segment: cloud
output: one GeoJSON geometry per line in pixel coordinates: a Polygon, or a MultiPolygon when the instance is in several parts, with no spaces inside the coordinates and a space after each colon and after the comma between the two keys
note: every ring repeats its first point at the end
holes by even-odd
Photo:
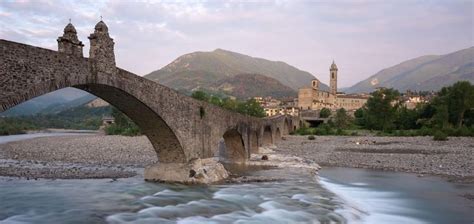
{"type": "Polygon", "coordinates": [[[473,40],[473,1],[318,1],[314,2],[282,1],[243,2],[239,1],[181,2],[135,1],[32,1],[0,1],[0,38],[56,49],[56,40],[70,17],[78,31],[80,38],[87,46],[87,36],[91,33],[96,22],[103,16],[116,43],[116,56],[118,65],[138,74],[144,75],[169,63],[180,55],[196,51],[206,51],[222,48],[258,57],[286,62],[299,68],[311,72],[324,82],[328,81],[328,68],[334,58],[340,69],[340,86],[349,86],[369,76],[382,69],[408,59],[427,54],[444,54],[474,45],[473,40]]]}

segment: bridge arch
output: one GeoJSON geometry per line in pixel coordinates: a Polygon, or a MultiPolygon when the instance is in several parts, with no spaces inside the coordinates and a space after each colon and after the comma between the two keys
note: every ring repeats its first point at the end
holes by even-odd
{"type": "Polygon", "coordinates": [[[281,140],[282,136],[281,132],[279,127],[277,127],[275,131],[275,138],[273,138],[277,141],[281,140]]]}
{"type": "Polygon", "coordinates": [[[268,146],[273,144],[272,130],[270,125],[266,125],[263,129],[262,140],[262,146],[268,146]]]}
{"type": "Polygon", "coordinates": [[[250,153],[258,153],[259,141],[260,141],[258,136],[258,132],[256,131],[250,131],[250,153]]]}
{"type": "Polygon", "coordinates": [[[134,96],[122,90],[115,87],[101,84],[82,84],[80,85],[71,86],[90,93],[106,101],[129,117],[140,129],[143,134],[148,138],[157,153],[160,162],[184,162],[184,152],[180,142],[174,132],[162,117],[134,96]]]}
{"type": "MultiPolygon", "coordinates": [[[[90,93],[106,101],[129,117],[140,129],[143,134],[147,137],[153,146],[160,162],[172,162],[181,161],[185,158],[182,147],[179,141],[173,131],[160,115],[155,112],[134,96],[122,90],[112,86],[100,84],[83,84],[70,86],[90,93]]],[[[12,103],[6,106],[2,105],[4,110],[8,109],[16,105],[31,99],[68,86],[60,84],[56,85],[47,85],[51,88],[37,88],[44,85],[37,85],[29,89],[25,86],[28,93],[20,98],[15,98],[8,100],[12,103]]]]}
{"type": "Polygon", "coordinates": [[[285,118],[283,126],[283,135],[289,135],[289,134],[291,131],[291,119],[288,119],[288,117],[285,117],[285,118]]]}
{"type": "Polygon", "coordinates": [[[237,163],[246,161],[247,157],[247,154],[245,149],[245,145],[241,134],[235,129],[231,129],[227,131],[226,131],[223,136],[225,149],[224,152],[224,160],[227,162],[237,163]]]}

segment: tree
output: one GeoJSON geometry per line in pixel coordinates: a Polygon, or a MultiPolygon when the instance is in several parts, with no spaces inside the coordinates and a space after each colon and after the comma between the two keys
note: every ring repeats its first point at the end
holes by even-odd
{"type": "Polygon", "coordinates": [[[465,113],[469,110],[474,107],[474,86],[467,81],[461,81],[456,83],[450,87],[443,88],[440,94],[441,97],[444,97],[444,100],[447,101],[448,110],[451,123],[458,127],[462,126],[464,119],[465,113]]]}
{"type": "Polygon", "coordinates": [[[434,98],[431,105],[435,110],[434,114],[432,117],[432,122],[434,125],[446,127],[447,124],[452,124],[453,126],[460,127],[466,122],[470,123],[469,119],[472,108],[474,108],[474,86],[466,81],[461,81],[456,83],[451,86],[442,88],[439,92],[437,97],[434,98]],[[466,120],[466,115],[468,116],[466,120]]]}
{"type": "Polygon", "coordinates": [[[432,118],[432,124],[434,128],[440,129],[444,129],[448,127],[449,123],[449,117],[448,106],[446,105],[441,104],[434,107],[436,108],[436,112],[432,118]]]}
{"type": "Polygon", "coordinates": [[[357,109],[354,113],[355,121],[356,124],[361,126],[365,126],[365,113],[363,108],[361,108],[357,109]]]}
{"type": "Polygon", "coordinates": [[[266,115],[264,110],[258,102],[254,99],[251,99],[246,102],[247,106],[247,114],[252,116],[259,117],[265,117],[265,115],[266,115]]]}
{"type": "Polygon", "coordinates": [[[264,117],[265,115],[264,109],[262,108],[258,102],[253,99],[251,99],[244,102],[238,102],[237,107],[237,112],[247,115],[258,117],[264,117]]]}
{"type": "Polygon", "coordinates": [[[398,91],[390,88],[391,89],[381,89],[371,93],[371,97],[368,99],[366,104],[364,108],[364,115],[365,127],[369,129],[382,130],[389,130],[394,128],[394,121],[396,117],[396,112],[399,105],[398,99],[400,95],[398,91]]]}
{"type": "Polygon", "coordinates": [[[195,91],[192,93],[192,97],[198,100],[204,101],[208,102],[209,100],[209,96],[206,92],[198,90],[199,91],[195,91]]]}
{"type": "Polygon", "coordinates": [[[340,129],[344,129],[348,127],[351,123],[351,117],[349,116],[344,108],[340,108],[339,111],[338,109],[334,118],[334,124],[336,128],[340,129]]]}
{"type": "Polygon", "coordinates": [[[214,104],[212,105],[222,106],[222,99],[216,96],[211,96],[209,100],[209,103],[214,104]]]}
{"type": "Polygon", "coordinates": [[[224,98],[222,101],[222,107],[229,110],[233,111],[237,111],[238,104],[237,101],[229,98],[224,98]]]}
{"type": "Polygon", "coordinates": [[[108,126],[106,129],[107,134],[116,135],[116,134],[121,135],[130,135],[128,136],[140,135],[140,129],[133,121],[120,111],[114,107],[112,109],[112,113],[111,113],[114,118],[114,123],[108,126]]]}
{"type": "Polygon", "coordinates": [[[328,118],[331,114],[331,110],[327,108],[322,108],[320,112],[320,118],[328,118]]]}
{"type": "Polygon", "coordinates": [[[395,125],[397,129],[406,130],[419,128],[419,126],[417,123],[418,117],[419,119],[419,114],[417,110],[415,109],[408,109],[407,107],[403,106],[398,108],[395,121],[395,125]]]}

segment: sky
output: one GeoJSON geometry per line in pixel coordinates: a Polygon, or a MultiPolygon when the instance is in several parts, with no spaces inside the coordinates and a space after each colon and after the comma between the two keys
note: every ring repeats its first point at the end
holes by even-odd
{"type": "Polygon", "coordinates": [[[309,72],[326,84],[329,79],[329,67],[334,59],[339,68],[338,79],[339,87],[348,87],[370,76],[383,69],[412,58],[430,54],[444,54],[474,46],[474,1],[442,0],[438,1],[384,0],[370,0],[350,1],[346,0],[306,1],[135,1],[103,1],[89,0],[75,1],[67,0],[63,1],[21,0],[16,1],[2,0],[0,4],[0,38],[33,45],[50,49],[57,50],[57,37],[62,35],[63,29],[70,19],[77,29],[80,40],[85,44],[84,55],[88,57],[89,43],[87,37],[101,18],[108,25],[110,34],[114,39],[117,65],[139,75],[145,75],[168,64],[181,55],[197,51],[210,51],[220,48],[270,60],[283,61],[300,69],[309,72]]]}

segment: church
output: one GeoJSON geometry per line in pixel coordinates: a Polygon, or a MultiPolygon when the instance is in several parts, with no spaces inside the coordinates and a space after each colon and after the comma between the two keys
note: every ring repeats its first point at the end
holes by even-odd
{"type": "Polygon", "coordinates": [[[334,61],[331,65],[329,70],[330,80],[330,87],[329,91],[320,90],[319,86],[320,82],[316,78],[311,81],[311,86],[307,87],[300,88],[298,92],[298,108],[301,110],[319,110],[323,108],[326,108],[334,110],[342,108],[346,109],[347,111],[351,111],[356,110],[362,107],[367,101],[370,95],[364,94],[348,94],[337,92],[337,84],[338,70],[337,66],[334,61]]]}

